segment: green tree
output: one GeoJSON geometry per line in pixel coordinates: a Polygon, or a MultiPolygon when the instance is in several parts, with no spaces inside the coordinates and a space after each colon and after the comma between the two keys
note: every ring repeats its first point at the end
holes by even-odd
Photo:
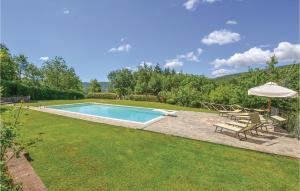
{"type": "Polygon", "coordinates": [[[110,73],[109,72],[108,79],[110,80],[111,84],[111,88],[119,97],[123,97],[128,95],[132,93],[134,89],[135,83],[134,77],[133,76],[132,71],[125,68],[120,70],[114,71],[110,73]]]}
{"type": "Polygon", "coordinates": [[[27,60],[29,58],[27,57],[23,54],[19,54],[21,55],[15,56],[13,58],[14,62],[18,65],[18,69],[17,73],[18,75],[18,79],[21,80],[24,75],[25,72],[28,65],[29,64],[27,60]]]}
{"type": "Polygon", "coordinates": [[[13,60],[8,48],[3,44],[1,44],[0,48],[0,75],[2,80],[17,80],[18,78],[17,73],[18,69],[18,65],[13,60]]]}
{"type": "Polygon", "coordinates": [[[43,84],[48,87],[53,88],[60,90],[71,90],[82,91],[82,83],[79,78],[76,74],[74,69],[68,67],[65,61],[62,57],[56,57],[53,59],[51,59],[47,61],[43,64],[42,70],[43,74],[43,84]]]}
{"type": "Polygon", "coordinates": [[[90,79],[90,84],[88,90],[89,93],[92,93],[101,92],[101,86],[99,82],[98,83],[97,79],[92,79],[91,81],[90,79]]]}
{"type": "Polygon", "coordinates": [[[26,68],[25,71],[23,79],[23,83],[29,86],[38,86],[42,85],[40,83],[43,77],[42,72],[38,67],[31,63],[29,63],[26,68]]]}

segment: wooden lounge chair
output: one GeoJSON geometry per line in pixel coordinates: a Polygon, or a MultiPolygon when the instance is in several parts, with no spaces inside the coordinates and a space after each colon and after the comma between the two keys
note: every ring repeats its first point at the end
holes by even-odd
{"type": "Polygon", "coordinates": [[[287,120],[287,119],[281,117],[276,115],[272,115],[274,116],[271,116],[272,122],[273,120],[273,125],[278,126],[281,124],[285,123],[287,120]]]}
{"type": "Polygon", "coordinates": [[[285,122],[286,120],[286,119],[276,115],[272,115],[274,116],[271,116],[271,118],[279,122],[285,122]]]}
{"type": "Polygon", "coordinates": [[[215,128],[215,132],[219,132],[222,133],[224,128],[225,129],[235,132],[239,139],[242,140],[247,140],[247,137],[246,132],[250,132],[253,136],[252,130],[253,130],[257,133],[255,134],[258,135],[257,128],[258,128],[262,125],[261,124],[258,113],[251,113],[250,116],[251,123],[245,124],[235,122],[219,123],[214,124],[215,128]],[[244,137],[240,136],[240,134],[244,134],[244,137]]]}
{"type": "Polygon", "coordinates": [[[231,122],[226,122],[226,124],[227,124],[238,127],[243,128],[247,127],[249,125],[245,123],[234,122],[236,121],[229,121],[231,122]]]}
{"type": "Polygon", "coordinates": [[[243,110],[237,109],[232,111],[224,110],[218,110],[220,116],[224,116],[225,113],[227,115],[229,113],[238,113],[242,111],[243,110]]]}
{"type": "Polygon", "coordinates": [[[228,113],[227,116],[228,118],[233,119],[234,119],[238,116],[249,116],[250,113],[246,112],[241,112],[237,113],[228,113]]]}
{"type": "Polygon", "coordinates": [[[242,140],[247,140],[247,136],[246,133],[247,131],[251,131],[251,130],[253,127],[253,125],[251,124],[243,128],[223,123],[217,123],[213,125],[217,128],[215,128],[215,132],[218,132],[223,133],[223,129],[229,130],[235,132],[239,139],[242,140]],[[244,134],[244,137],[240,136],[240,134],[244,134]]]}

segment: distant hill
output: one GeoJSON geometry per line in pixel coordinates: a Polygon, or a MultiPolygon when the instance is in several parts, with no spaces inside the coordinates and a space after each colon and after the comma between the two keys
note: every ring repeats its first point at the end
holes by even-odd
{"type": "MultiPolygon", "coordinates": [[[[109,82],[100,82],[101,88],[101,92],[108,92],[109,84],[109,82]]],[[[84,92],[87,92],[88,88],[90,84],[89,82],[83,82],[82,85],[83,83],[84,92]]]]}

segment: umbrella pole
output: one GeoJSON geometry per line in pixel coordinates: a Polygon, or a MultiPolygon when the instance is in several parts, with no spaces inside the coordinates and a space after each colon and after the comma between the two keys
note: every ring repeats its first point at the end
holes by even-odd
{"type": "Polygon", "coordinates": [[[271,98],[268,98],[268,111],[270,115],[271,112],[271,98]]]}

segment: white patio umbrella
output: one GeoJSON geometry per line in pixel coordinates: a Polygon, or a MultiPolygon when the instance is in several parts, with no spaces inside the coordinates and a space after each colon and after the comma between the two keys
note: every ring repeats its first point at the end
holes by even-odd
{"type": "Polygon", "coordinates": [[[273,82],[269,82],[265,84],[264,85],[252,88],[248,90],[248,95],[254,95],[259,96],[268,97],[268,111],[270,111],[271,103],[271,98],[275,98],[273,97],[280,98],[293,98],[298,97],[298,93],[297,92],[287,88],[280,86],[273,82]]]}

